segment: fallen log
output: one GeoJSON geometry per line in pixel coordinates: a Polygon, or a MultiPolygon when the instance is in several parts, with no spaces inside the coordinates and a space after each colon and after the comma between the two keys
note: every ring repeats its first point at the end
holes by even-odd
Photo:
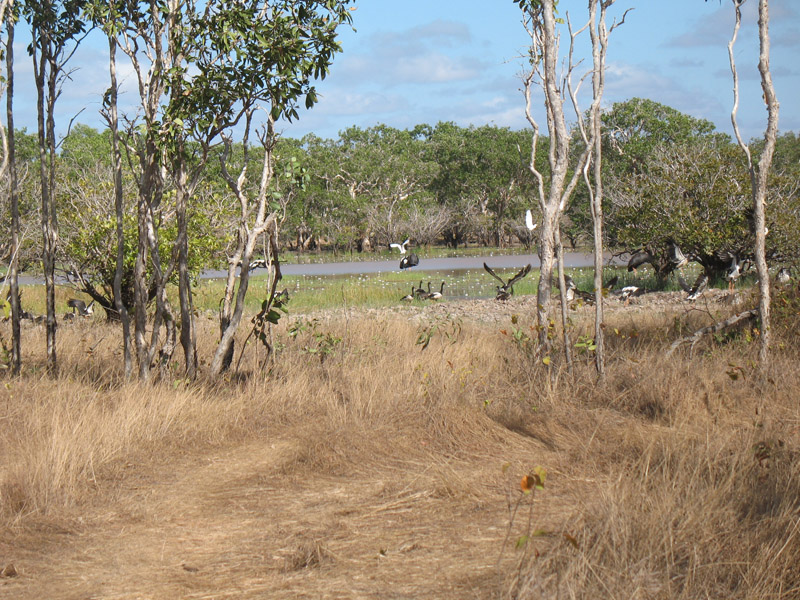
{"type": "Polygon", "coordinates": [[[670,347],[666,355],[669,356],[679,347],[684,344],[691,342],[690,350],[692,350],[696,344],[704,335],[715,333],[731,326],[744,319],[752,319],[758,315],[758,309],[751,309],[732,316],[725,320],[700,329],[695,332],[691,335],[676,340],[670,347]]]}

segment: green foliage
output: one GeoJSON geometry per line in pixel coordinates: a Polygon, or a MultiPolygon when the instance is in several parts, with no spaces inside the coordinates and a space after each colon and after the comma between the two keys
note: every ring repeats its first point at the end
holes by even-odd
{"type": "Polygon", "coordinates": [[[329,332],[321,331],[319,319],[314,318],[310,319],[301,319],[291,324],[288,329],[288,334],[291,339],[299,339],[304,332],[308,332],[309,342],[302,346],[302,351],[312,355],[317,355],[323,363],[326,358],[335,355],[337,347],[342,343],[343,339],[329,332]]]}
{"type": "Polygon", "coordinates": [[[177,44],[185,54],[186,63],[175,67],[169,75],[171,100],[167,111],[168,117],[179,130],[187,128],[202,138],[208,138],[236,123],[245,110],[260,102],[267,102],[273,119],[284,117],[290,120],[298,117],[297,104],[302,98],[307,109],[317,102],[316,90],[311,84],[312,79],[325,79],[335,54],[341,50],[337,37],[338,26],[351,23],[350,0],[307,1],[299,4],[290,0],[267,2],[263,0],[246,0],[240,3],[217,0],[200,5],[191,4],[182,27],[175,32],[177,44]]]}
{"type": "Polygon", "coordinates": [[[451,345],[457,342],[462,330],[462,320],[449,314],[437,317],[431,322],[420,326],[416,343],[424,351],[429,345],[434,338],[438,335],[445,339],[451,345]]]}

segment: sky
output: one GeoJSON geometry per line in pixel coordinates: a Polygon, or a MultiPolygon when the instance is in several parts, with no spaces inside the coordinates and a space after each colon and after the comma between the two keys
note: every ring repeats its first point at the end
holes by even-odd
{"type": "MultiPolygon", "coordinates": [[[[331,139],[350,126],[369,127],[382,123],[399,129],[449,120],[463,126],[489,124],[517,129],[527,128],[521,89],[522,56],[529,43],[518,6],[511,0],[356,0],[352,27],[341,28],[342,53],[337,55],[328,77],[316,85],[322,100],[310,111],[301,110],[297,122],[281,125],[285,136],[300,137],[310,132],[331,139]]],[[[730,116],[733,100],[732,83],[727,47],[735,20],[731,0],[617,0],[609,13],[609,23],[629,9],[623,24],[612,32],[608,52],[604,107],[635,97],[652,99],[695,117],[711,120],[721,132],[733,134],[730,116]]],[[[800,4],[795,0],[770,0],[771,68],[780,108],[779,130],[800,132],[800,15],[800,4]]],[[[104,127],[97,113],[107,84],[107,46],[88,39],[69,63],[73,70],[58,103],[58,128],[63,134],[70,119],[100,128],[104,127]]],[[[745,140],[762,136],[767,121],[758,72],[757,0],[748,0],[744,6],[744,23],[734,52],[740,77],[739,125],[745,140]]],[[[16,44],[17,82],[16,125],[36,131],[35,99],[30,62],[23,39],[16,44]]],[[[587,17],[586,0],[560,0],[559,10],[578,29],[587,17]]],[[[134,79],[121,67],[125,98],[135,101],[134,79]]],[[[537,89],[533,98],[535,116],[544,124],[542,94],[537,89]]],[[[585,58],[583,65],[590,65],[588,34],[584,34],[577,56],[585,58]]],[[[587,109],[591,98],[581,95],[581,109],[587,109]]],[[[567,32],[563,32],[561,53],[567,51],[567,32]]]]}

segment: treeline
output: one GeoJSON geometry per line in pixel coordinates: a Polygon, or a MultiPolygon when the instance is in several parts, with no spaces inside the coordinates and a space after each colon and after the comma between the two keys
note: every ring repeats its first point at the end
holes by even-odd
{"type": "MultiPolygon", "coordinates": [[[[279,209],[281,247],[294,250],[373,251],[410,237],[414,246],[445,245],[455,248],[468,244],[501,247],[517,243],[533,249],[537,238],[523,225],[525,209],[539,210],[532,202],[534,180],[529,171],[531,132],[494,126],[462,127],[448,122],[402,130],[380,125],[366,129],[351,127],[332,140],[309,135],[300,139],[280,138],[274,151],[276,178],[273,207],[279,209]]],[[[712,266],[716,256],[730,252],[744,258],[752,246],[748,174],[741,153],[728,136],[717,132],[712,124],[648,100],[636,99],[614,105],[604,116],[605,245],[612,250],[659,249],[672,239],[687,253],[712,266]]],[[[110,288],[114,274],[113,168],[109,134],[79,124],[68,134],[59,156],[58,210],[60,219],[59,263],[65,271],[82,274],[91,284],[110,288]]],[[[224,266],[234,244],[237,213],[221,174],[218,147],[206,162],[202,181],[189,208],[190,271],[224,266]]],[[[800,139],[792,132],[779,136],[772,179],[767,248],[775,262],[795,263],[800,255],[800,202],[797,191],[800,174],[800,139]]],[[[40,248],[37,185],[31,176],[23,177],[23,263],[34,269],[40,248]]],[[[565,239],[574,247],[589,243],[591,232],[587,193],[579,187],[561,223],[565,239]]],[[[167,185],[158,214],[165,253],[176,237],[174,194],[167,185]]],[[[36,173],[37,157],[35,136],[17,132],[17,155],[28,173],[36,173]]],[[[136,179],[125,170],[126,232],[135,239],[136,179]]],[[[547,139],[537,146],[537,167],[548,176],[547,139]]],[[[264,154],[263,150],[250,152],[250,173],[257,173],[264,154]]],[[[235,147],[230,160],[237,170],[242,166],[242,147],[235,147]]],[[[135,247],[130,244],[127,264],[132,264],[135,247]]],[[[132,286],[126,286],[126,299],[133,294],[132,286]]]]}

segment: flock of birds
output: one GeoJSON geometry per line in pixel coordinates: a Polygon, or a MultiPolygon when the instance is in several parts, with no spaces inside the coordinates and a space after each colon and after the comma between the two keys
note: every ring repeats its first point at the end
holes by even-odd
{"type": "MultiPolygon", "coordinates": [[[[73,322],[79,318],[90,318],[94,313],[94,305],[95,301],[93,300],[87,305],[83,300],[75,298],[70,298],[67,302],[68,307],[72,309],[71,312],[66,312],[63,316],[63,320],[67,322],[73,322]]],[[[45,315],[36,315],[27,311],[23,310],[20,314],[20,320],[28,320],[36,324],[44,323],[45,319],[45,315]]]]}
{"type": "MultiPolygon", "coordinates": [[[[709,277],[706,272],[701,273],[692,285],[688,284],[684,278],[682,269],[688,264],[689,259],[674,241],[669,241],[667,248],[667,258],[673,270],[678,271],[678,282],[687,295],[686,300],[693,301],[699,298],[708,287],[709,277]]],[[[498,275],[484,262],[483,267],[488,274],[498,281],[495,298],[500,301],[507,301],[512,297],[514,284],[530,273],[533,267],[529,263],[507,281],[498,275]]],[[[603,285],[604,292],[618,297],[627,304],[631,298],[643,295],[647,290],[639,286],[629,285],[617,288],[619,277],[615,276],[603,285]]],[[[730,262],[724,274],[730,292],[734,291],[736,282],[750,266],[749,261],[740,261],[736,254],[728,252],[724,255],[730,262]]],[[[417,299],[441,300],[446,282],[442,282],[439,292],[431,291],[431,283],[424,289],[420,280],[419,286],[412,286],[411,293],[401,298],[402,302],[417,299]]],[[[594,303],[595,297],[593,292],[579,290],[571,276],[565,275],[565,296],[568,303],[578,298],[588,303],[594,303]]],[[[657,257],[645,250],[632,253],[627,264],[627,271],[636,274],[637,269],[646,264],[656,267],[658,263],[657,257]]],[[[396,248],[403,256],[400,263],[400,269],[406,269],[420,264],[418,256],[413,253],[406,255],[410,238],[400,243],[391,243],[390,248],[396,248]]],[[[790,269],[783,267],[777,272],[776,281],[780,284],[787,284],[791,278],[790,269]]],[[[525,216],[526,227],[531,231],[536,227],[529,209],[525,216]]]]}

